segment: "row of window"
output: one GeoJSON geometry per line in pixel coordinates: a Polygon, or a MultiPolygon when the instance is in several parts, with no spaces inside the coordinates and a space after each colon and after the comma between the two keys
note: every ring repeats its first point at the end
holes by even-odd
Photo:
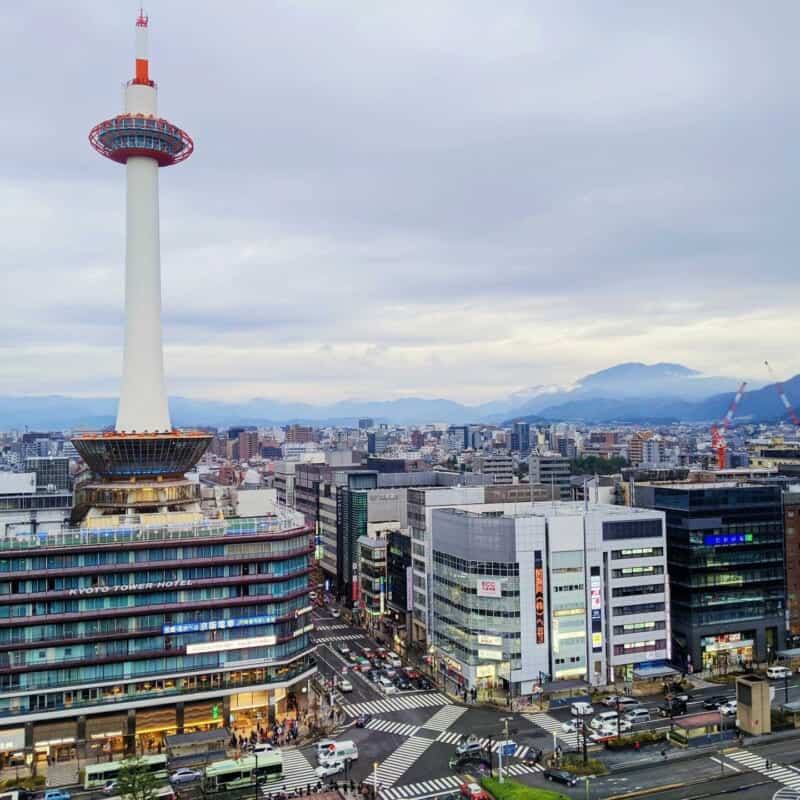
{"type": "Polygon", "coordinates": [[[665,611],[665,603],[661,602],[659,603],[648,603],[614,607],[612,611],[614,617],[621,616],[660,612],[665,611]]]}
{"type": "Polygon", "coordinates": [[[611,555],[612,560],[621,560],[631,558],[643,558],[664,556],[664,547],[644,547],[642,548],[631,548],[620,550],[612,550],[611,555]]]}
{"type": "Polygon", "coordinates": [[[656,621],[639,622],[613,626],[613,631],[614,635],[623,635],[656,630],[662,630],[666,628],[666,623],[663,619],[656,621]]]}
{"type": "Polygon", "coordinates": [[[624,568],[618,568],[612,569],[612,578],[623,578],[650,575],[660,575],[664,574],[664,567],[661,565],[650,565],[648,566],[636,566],[624,568]]]}
{"type": "Polygon", "coordinates": [[[582,591],[585,587],[583,583],[578,584],[560,585],[552,586],[552,592],[575,591],[582,591]]]}
{"type": "Polygon", "coordinates": [[[434,563],[462,572],[469,574],[489,576],[519,576],[519,570],[518,563],[503,562],[469,561],[438,551],[434,551],[433,556],[434,563]]]}
{"type": "Polygon", "coordinates": [[[616,598],[633,596],[645,594],[649,594],[664,593],[664,583],[656,583],[654,584],[643,584],[632,586],[617,587],[612,589],[612,597],[616,598]]]}
{"type": "Polygon", "coordinates": [[[641,653],[657,651],[666,649],[666,639],[652,640],[620,644],[614,644],[614,655],[629,655],[641,653]]]}

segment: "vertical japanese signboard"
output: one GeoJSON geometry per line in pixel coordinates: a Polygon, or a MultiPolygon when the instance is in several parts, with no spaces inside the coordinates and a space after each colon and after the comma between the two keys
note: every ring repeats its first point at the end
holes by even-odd
{"type": "Polygon", "coordinates": [[[545,624],[544,583],[544,575],[542,555],[542,551],[536,550],[534,553],[534,578],[535,600],[535,612],[536,644],[544,644],[545,640],[545,624]]]}

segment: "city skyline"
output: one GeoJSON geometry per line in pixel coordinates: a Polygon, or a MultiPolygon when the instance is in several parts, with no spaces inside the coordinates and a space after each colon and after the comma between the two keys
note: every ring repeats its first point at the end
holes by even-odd
{"type": "MultiPolygon", "coordinates": [[[[562,383],[619,361],[676,361],[715,375],[758,377],[765,356],[784,378],[797,372],[790,343],[793,233],[789,218],[796,165],[790,132],[797,113],[781,78],[796,62],[791,35],[798,11],[788,4],[775,6],[768,17],[741,6],[709,6],[699,10],[607,8],[599,12],[510,3],[503,11],[451,5],[360,12],[353,3],[321,8],[269,7],[224,15],[210,5],[177,3],[148,10],[158,22],[153,47],[172,120],[192,130],[202,157],[163,186],[163,269],[167,383],[170,395],[239,400],[262,396],[316,403],[357,396],[378,400],[413,395],[482,402],[536,383],[562,383]],[[192,49],[170,46],[190,33],[192,49]]],[[[117,177],[84,146],[87,125],[122,106],[115,86],[131,59],[124,28],[130,16],[78,2],[67,8],[46,4],[6,12],[10,54],[24,76],[3,86],[16,124],[0,132],[8,159],[0,175],[8,201],[0,226],[6,244],[2,267],[9,304],[4,315],[0,394],[117,395],[120,385],[124,196],[117,177]],[[72,43],[67,57],[49,61],[66,37],[72,43]],[[53,91],[59,82],[81,88],[78,93],[53,91]]]]}

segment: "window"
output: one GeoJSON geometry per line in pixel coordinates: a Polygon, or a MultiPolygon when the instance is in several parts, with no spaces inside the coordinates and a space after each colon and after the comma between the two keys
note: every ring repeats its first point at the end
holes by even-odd
{"type": "Polygon", "coordinates": [[[645,584],[613,588],[612,591],[612,597],[626,597],[644,594],[659,593],[664,593],[664,583],[657,583],[655,584],[645,584]]]}
{"type": "Polygon", "coordinates": [[[666,624],[664,620],[657,621],[639,622],[613,626],[613,631],[614,635],[621,635],[665,629],[666,624]]]}
{"type": "Polygon", "coordinates": [[[664,569],[662,565],[651,565],[647,566],[638,566],[612,569],[612,578],[623,578],[647,575],[660,575],[664,573],[664,569]]]}
{"type": "Polygon", "coordinates": [[[662,601],[661,603],[648,603],[616,607],[612,608],[612,613],[614,617],[618,616],[642,614],[657,612],[665,610],[665,605],[662,601]]]}
{"type": "Polygon", "coordinates": [[[642,538],[660,538],[663,534],[663,528],[661,519],[648,519],[644,520],[606,521],[602,523],[603,541],[642,538]]]}

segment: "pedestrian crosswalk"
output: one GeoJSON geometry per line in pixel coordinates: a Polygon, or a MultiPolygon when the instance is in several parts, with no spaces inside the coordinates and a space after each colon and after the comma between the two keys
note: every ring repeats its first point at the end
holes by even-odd
{"type": "Polygon", "coordinates": [[[560,741],[569,749],[578,749],[578,734],[574,732],[568,733],[563,730],[561,722],[555,718],[545,713],[522,714],[522,716],[531,722],[552,734],[555,734],[560,741]]]}
{"type": "Polygon", "coordinates": [[[346,704],[342,706],[343,710],[351,716],[357,716],[361,714],[383,714],[420,708],[449,705],[449,700],[444,694],[436,693],[417,694],[385,698],[385,699],[352,704],[346,704]]]}
{"type": "Polygon", "coordinates": [[[318,637],[314,636],[314,642],[323,644],[333,642],[337,642],[350,641],[365,638],[367,634],[341,634],[337,635],[318,637]]]}
{"type": "Polygon", "coordinates": [[[391,787],[435,741],[431,738],[417,736],[413,736],[407,739],[372,772],[366,782],[373,783],[377,780],[378,787],[391,787]]]}
{"type": "Polygon", "coordinates": [[[437,792],[452,791],[460,786],[460,780],[455,776],[451,775],[442,778],[432,779],[428,781],[414,783],[400,787],[388,788],[381,790],[381,796],[387,800],[412,800],[412,798],[418,798],[430,796],[437,792]]]}
{"type": "Polygon", "coordinates": [[[314,768],[302,752],[296,748],[285,748],[281,750],[283,756],[284,774],[282,780],[267,783],[261,788],[264,795],[284,790],[289,791],[301,787],[305,788],[308,784],[315,785],[318,781],[314,768]]]}
{"type": "Polygon", "coordinates": [[[428,720],[423,724],[425,729],[436,731],[445,731],[459,718],[466,712],[466,708],[448,704],[442,708],[428,720]]]}
{"type": "Polygon", "coordinates": [[[724,752],[724,757],[759,773],[772,780],[791,788],[800,790],[800,774],[787,766],[777,763],[766,757],[752,753],[743,749],[738,748],[724,752]]]}
{"type": "MultiPolygon", "coordinates": [[[[465,734],[449,731],[444,731],[435,741],[447,744],[458,744],[465,738],[465,734]]],[[[490,750],[493,752],[498,752],[501,742],[486,738],[481,738],[478,741],[483,749],[490,750]]],[[[531,748],[527,746],[521,745],[516,748],[514,755],[515,758],[526,758],[531,748]]]]}
{"type": "MultiPolygon", "coordinates": [[[[438,794],[449,793],[459,788],[462,779],[454,775],[450,775],[440,778],[436,778],[407,785],[384,788],[380,793],[382,800],[421,800],[428,797],[434,797],[438,794]]],[[[504,774],[515,776],[543,771],[544,767],[540,765],[529,766],[522,764],[515,764],[507,768],[504,767],[504,774]]]]}
{"type": "Polygon", "coordinates": [[[350,626],[343,624],[324,624],[320,625],[315,625],[314,629],[318,631],[341,630],[347,629],[350,626]]]}
{"type": "Polygon", "coordinates": [[[384,719],[376,718],[368,721],[364,727],[368,729],[408,737],[415,735],[420,730],[418,726],[384,719]]]}

